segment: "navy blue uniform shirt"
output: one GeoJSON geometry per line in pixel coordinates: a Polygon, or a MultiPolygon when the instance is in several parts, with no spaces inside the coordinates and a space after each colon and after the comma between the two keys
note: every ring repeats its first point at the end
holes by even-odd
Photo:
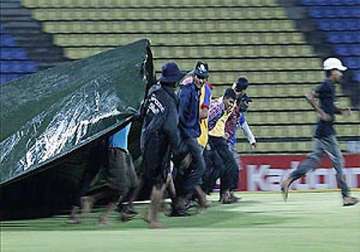
{"type": "MultiPolygon", "coordinates": [[[[173,151],[177,151],[177,149],[180,143],[180,134],[178,128],[178,113],[177,109],[178,103],[177,97],[172,89],[166,86],[162,86],[157,84],[152,87],[149,92],[149,96],[145,105],[146,107],[146,113],[142,127],[141,144],[142,149],[143,149],[147,140],[153,137],[158,138],[160,145],[166,145],[170,144],[173,151]]],[[[154,146],[155,148],[159,146],[154,146]]]]}
{"type": "Polygon", "coordinates": [[[179,100],[179,124],[181,132],[183,138],[195,138],[199,137],[201,132],[200,128],[199,115],[199,102],[200,90],[196,87],[194,83],[181,86],[180,90],[178,94],[179,100]]]}
{"type": "Polygon", "coordinates": [[[327,79],[325,81],[314,90],[318,96],[320,105],[320,107],[323,111],[331,116],[332,120],[330,121],[324,121],[320,119],[319,120],[317,124],[314,137],[319,138],[325,137],[336,134],[333,124],[335,120],[336,107],[334,103],[335,103],[335,97],[336,99],[335,90],[335,86],[334,84],[331,80],[327,79]]]}

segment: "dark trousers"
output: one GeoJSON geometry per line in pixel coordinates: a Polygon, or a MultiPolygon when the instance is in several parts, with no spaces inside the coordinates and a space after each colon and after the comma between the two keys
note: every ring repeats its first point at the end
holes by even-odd
{"type": "Polygon", "coordinates": [[[233,153],[231,152],[225,139],[221,137],[217,137],[209,136],[209,143],[211,147],[211,149],[217,152],[221,159],[223,163],[223,169],[220,176],[222,186],[221,187],[222,190],[233,190],[237,189],[238,180],[239,174],[238,164],[234,158],[233,153]]]}
{"type": "Polygon", "coordinates": [[[108,148],[107,155],[107,164],[103,166],[97,175],[95,183],[87,194],[92,196],[96,201],[101,199],[110,202],[115,202],[119,200],[123,200],[128,194],[131,190],[137,186],[137,176],[135,172],[134,167],[130,165],[129,153],[125,150],[120,148],[108,148]]]}
{"type": "Polygon", "coordinates": [[[106,151],[106,142],[100,142],[94,146],[90,149],[88,159],[87,166],[84,171],[80,180],[79,186],[79,190],[75,193],[74,198],[73,205],[76,206],[80,207],[80,199],[81,197],[86,195],[90,188],[90,186],[93,180],[98,173],[101,167],[102,167],[107,164],[106,151]]]}
{"type": "Polygon", "coordinates": [[[166,139],[154,133],[153,135],[144,140],[143,158],[144,170],[144,177],[146,185],[151,189],[153,185],[159,186],[163,184],[169,171],[170,165],[170,152],[169,145],[166,140],[166,139]]]}
{"type": "Polygon", "coordinates": [[[128,192],[130,187],[130,182],[128,177],[127,156],[126,151],[119,148],[109,148],[108,153],[108,165],[104,171],[105,179],[107,187],[115,192],[119,195],[125,196],[128,192]]]}
{"type": "Polygon", "coordinates": [[[203,155],[203,149],[198,143],[196,138],[189,138],[184,140],[184,144],[185,143],[192,157],[192,161],[190,165],[187,169],[183,171],[179,171],[179,172],[176,178],[177,191],[183,196],[192,195],[196,186],[202,185],[202,178],[204,174],[205,170],[205,163],[203,155]]]}
{"type": "Polygon", "coordinates": [[[221,177],[223,178],[221,185],[221,187],[225,187],[223,188],[229,187],[229,182],[227,183],[226,177],[230,177],[231,176],[226,176],[222,173],[226,170],[224,166],[224,163],[219,155],[216,150],[212,150],[211,148],[207,147],[204,151],[203,155],[206,165],[206,170],[203,178],[203,182],[202,187],[205,193],[211,193],[216,184],[217,179],[221,177]]]}
{"type": "Polygon", "coordinates": [[[214,152],[210,149],[209,148],[205,148],[203,153],[205,164],[205,170],[203,178],[202,188],[205,193],[210,193],[214,187],[216,183],[216,179],[214,179],[214,177],[218,177],[219,171],[217,168],[220,166],[215,164],[215,159],[213,156],[214,152]]]}
{"type": "Polygon", "coordinates": [[[130,153],[127,153],[126,160],[128,169],[127,174],[128,172],[129,185],[129,189],[131,190],[135,190],[139,185],[139,179],[135,169],[134,163],[132,157],[130,153]]]}

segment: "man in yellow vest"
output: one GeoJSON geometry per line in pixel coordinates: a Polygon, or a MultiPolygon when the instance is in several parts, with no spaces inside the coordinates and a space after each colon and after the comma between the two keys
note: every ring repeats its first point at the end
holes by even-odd
{"type": "Polygon", "coordinates": [[[208,117],[209,109],[211,98],[211,85],[207,82],[206,82],[201,89],[200,98],[200,111],[199,115],[200,123],[201,134],[198,138],[198,143],[204,148],[205,148],[208,142],[208,117]]]}
{"type": "Polygon", "coordinates": [[[232,203],[230,196],[231,178],[231,172],[237,165],[232,153],[229,149],[225,135],[225,124],[232,112],[233,111],[236,98],[236,93],[231,87],[225,90],[224,96],[214,101],[210,104],[209,117],[209,143],[211,150],[216,152],[221,159],[224,165],[218,168],[221,182],[220,195],[221,202],[225,204],[232,203]]]}

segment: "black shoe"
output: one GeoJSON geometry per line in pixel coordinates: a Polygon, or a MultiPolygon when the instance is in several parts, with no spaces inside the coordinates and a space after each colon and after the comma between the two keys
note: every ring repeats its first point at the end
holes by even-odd
{"type": "Polygon", "coordinates": [[[125,212],[127,214],[133,215],[137,215],[138,213],[134,208],[131,204],[131,206],[127,204],[123,204],[122,203],[118,204],[116,211],[120,213],[125,212]]]}
{"type": "Polygon", "coordinates": [[[174,207],[169,215],[169,217],[181,217],[190,216],[190,214],[185,210],[187,209],[176,209],[174,207]]]}
{"type": "Polygon", "coordinates": [[[179,216],[179,217],[184,216],[188,216],[191,214],[187,213],[187,207],[189,208],[191,205],[190,200],[187,200],[183,197],[177,197],[173,202],[171,206],[171,211],[169,215],[171,217],[175,217],[179,216]]]}
{"type": "Polygon", "coordinates": [[[126,212],[128,214],[132,215],[136,215],[139,213],[133,208],[135,207],[131,206],[127,205],[124,210],[124,212],[126,212]]]}
{"type": "Polygon", "coordinates": [[[131,214],[124,211],[120,213],[120,219],[122,222],[126,222],[132,220],[134,217],[135,219],[136,214],[131,214]]]}

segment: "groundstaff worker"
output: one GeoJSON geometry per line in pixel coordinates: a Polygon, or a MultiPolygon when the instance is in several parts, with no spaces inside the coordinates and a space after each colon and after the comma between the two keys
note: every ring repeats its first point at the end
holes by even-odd
{"type": "Polygon", "coordinates": [[[151,201],[147,218],[150,228],[161,228],[158,218],[158,213],[160,209],[163,194],[170,169],[170,162],[171,156],[175,154],[180,148],[180,133],[178,127],[178,100],[175,93],[176,83],[181,80],[184,75],[179,69],[176,63],[170,62],[163,66],[159,82],[150,88],[149,93],[144,104],[145,114],[142,128],[141,143],[145,173],[145,180],[149,183],[152,188],[151,197],[151,201]]]}

